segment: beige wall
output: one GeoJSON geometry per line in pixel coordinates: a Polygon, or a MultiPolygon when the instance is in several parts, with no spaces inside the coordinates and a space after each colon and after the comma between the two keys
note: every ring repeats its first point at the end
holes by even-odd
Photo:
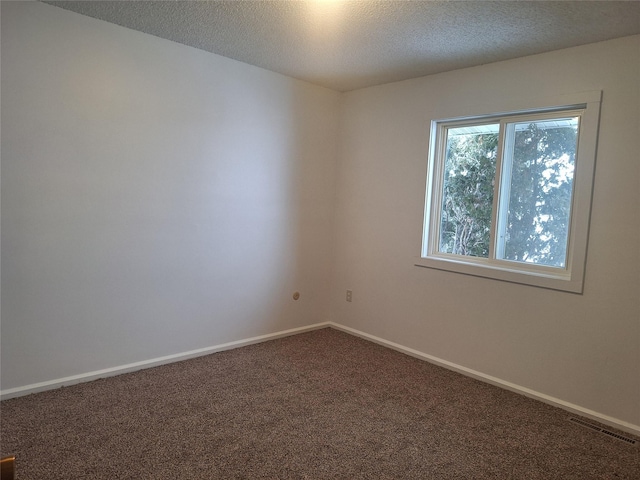
{"type": "Polygon", "coordinates": [[[332,300],[332,321],[501,380],[631,424],[640,425],[640,300],[639,251],[640,159],[638,153],[640,36],[622,39],[350,92],[343,99],[342,149],[338,185],[335,269],[332,300]],[[413,266],[420,253],[430,120],[460,115],[481,109],[491,112],[491,105],[513,97],[545,98],[592,90],[603,90],[603,97],[584,296],[413,266]],[[345,302],[345,289],[353,289],[353,303],[345,302]]]}

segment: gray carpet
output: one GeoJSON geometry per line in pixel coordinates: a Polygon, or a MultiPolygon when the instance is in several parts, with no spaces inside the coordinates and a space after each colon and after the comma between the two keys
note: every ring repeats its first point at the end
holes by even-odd
{"type": "Polygon", "coordinates": [[[469,378],[332,329],[324,329],[142,371],[9,400],[0,403],[2,455],[16,454],[18,479],[227,479],[231,478],[312,479],[640,479],[640,448],[567,421],[568,412],[469,378]]]}

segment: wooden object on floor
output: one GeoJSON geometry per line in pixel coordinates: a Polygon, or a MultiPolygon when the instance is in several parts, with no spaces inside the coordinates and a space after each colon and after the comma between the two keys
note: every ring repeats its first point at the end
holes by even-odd
{"type": "Polygon", "coordinates": [[[15,456],[9,456],[1,459],[0,462],[0,480],[15,480],[16,476],[15,475],[15,456]]]}

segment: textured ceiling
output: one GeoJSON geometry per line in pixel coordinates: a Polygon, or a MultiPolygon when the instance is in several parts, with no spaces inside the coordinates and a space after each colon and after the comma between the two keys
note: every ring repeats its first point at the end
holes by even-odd
{"type": "Polygon", "coordinates": [[[73,11],[231,58],[336,90],[343,91],[477,65],[640,33],[640,1],[379,1],[375,0],[229,1],[85,1],[45,2],[73,11]]]}

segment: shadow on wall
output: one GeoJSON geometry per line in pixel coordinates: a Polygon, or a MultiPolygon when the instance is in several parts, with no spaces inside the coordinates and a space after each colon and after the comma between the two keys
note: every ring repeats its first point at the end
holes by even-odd
{"type": "Polygon", "coordinates": [[[2,390],[170,355],[323,321],[328,290],[338,94],[231,60],[36,2],[2,5],[3,86],[2,196],[2,390]],[[291,296],[297,289],[302,295],[296,303],[291,296]]]}

